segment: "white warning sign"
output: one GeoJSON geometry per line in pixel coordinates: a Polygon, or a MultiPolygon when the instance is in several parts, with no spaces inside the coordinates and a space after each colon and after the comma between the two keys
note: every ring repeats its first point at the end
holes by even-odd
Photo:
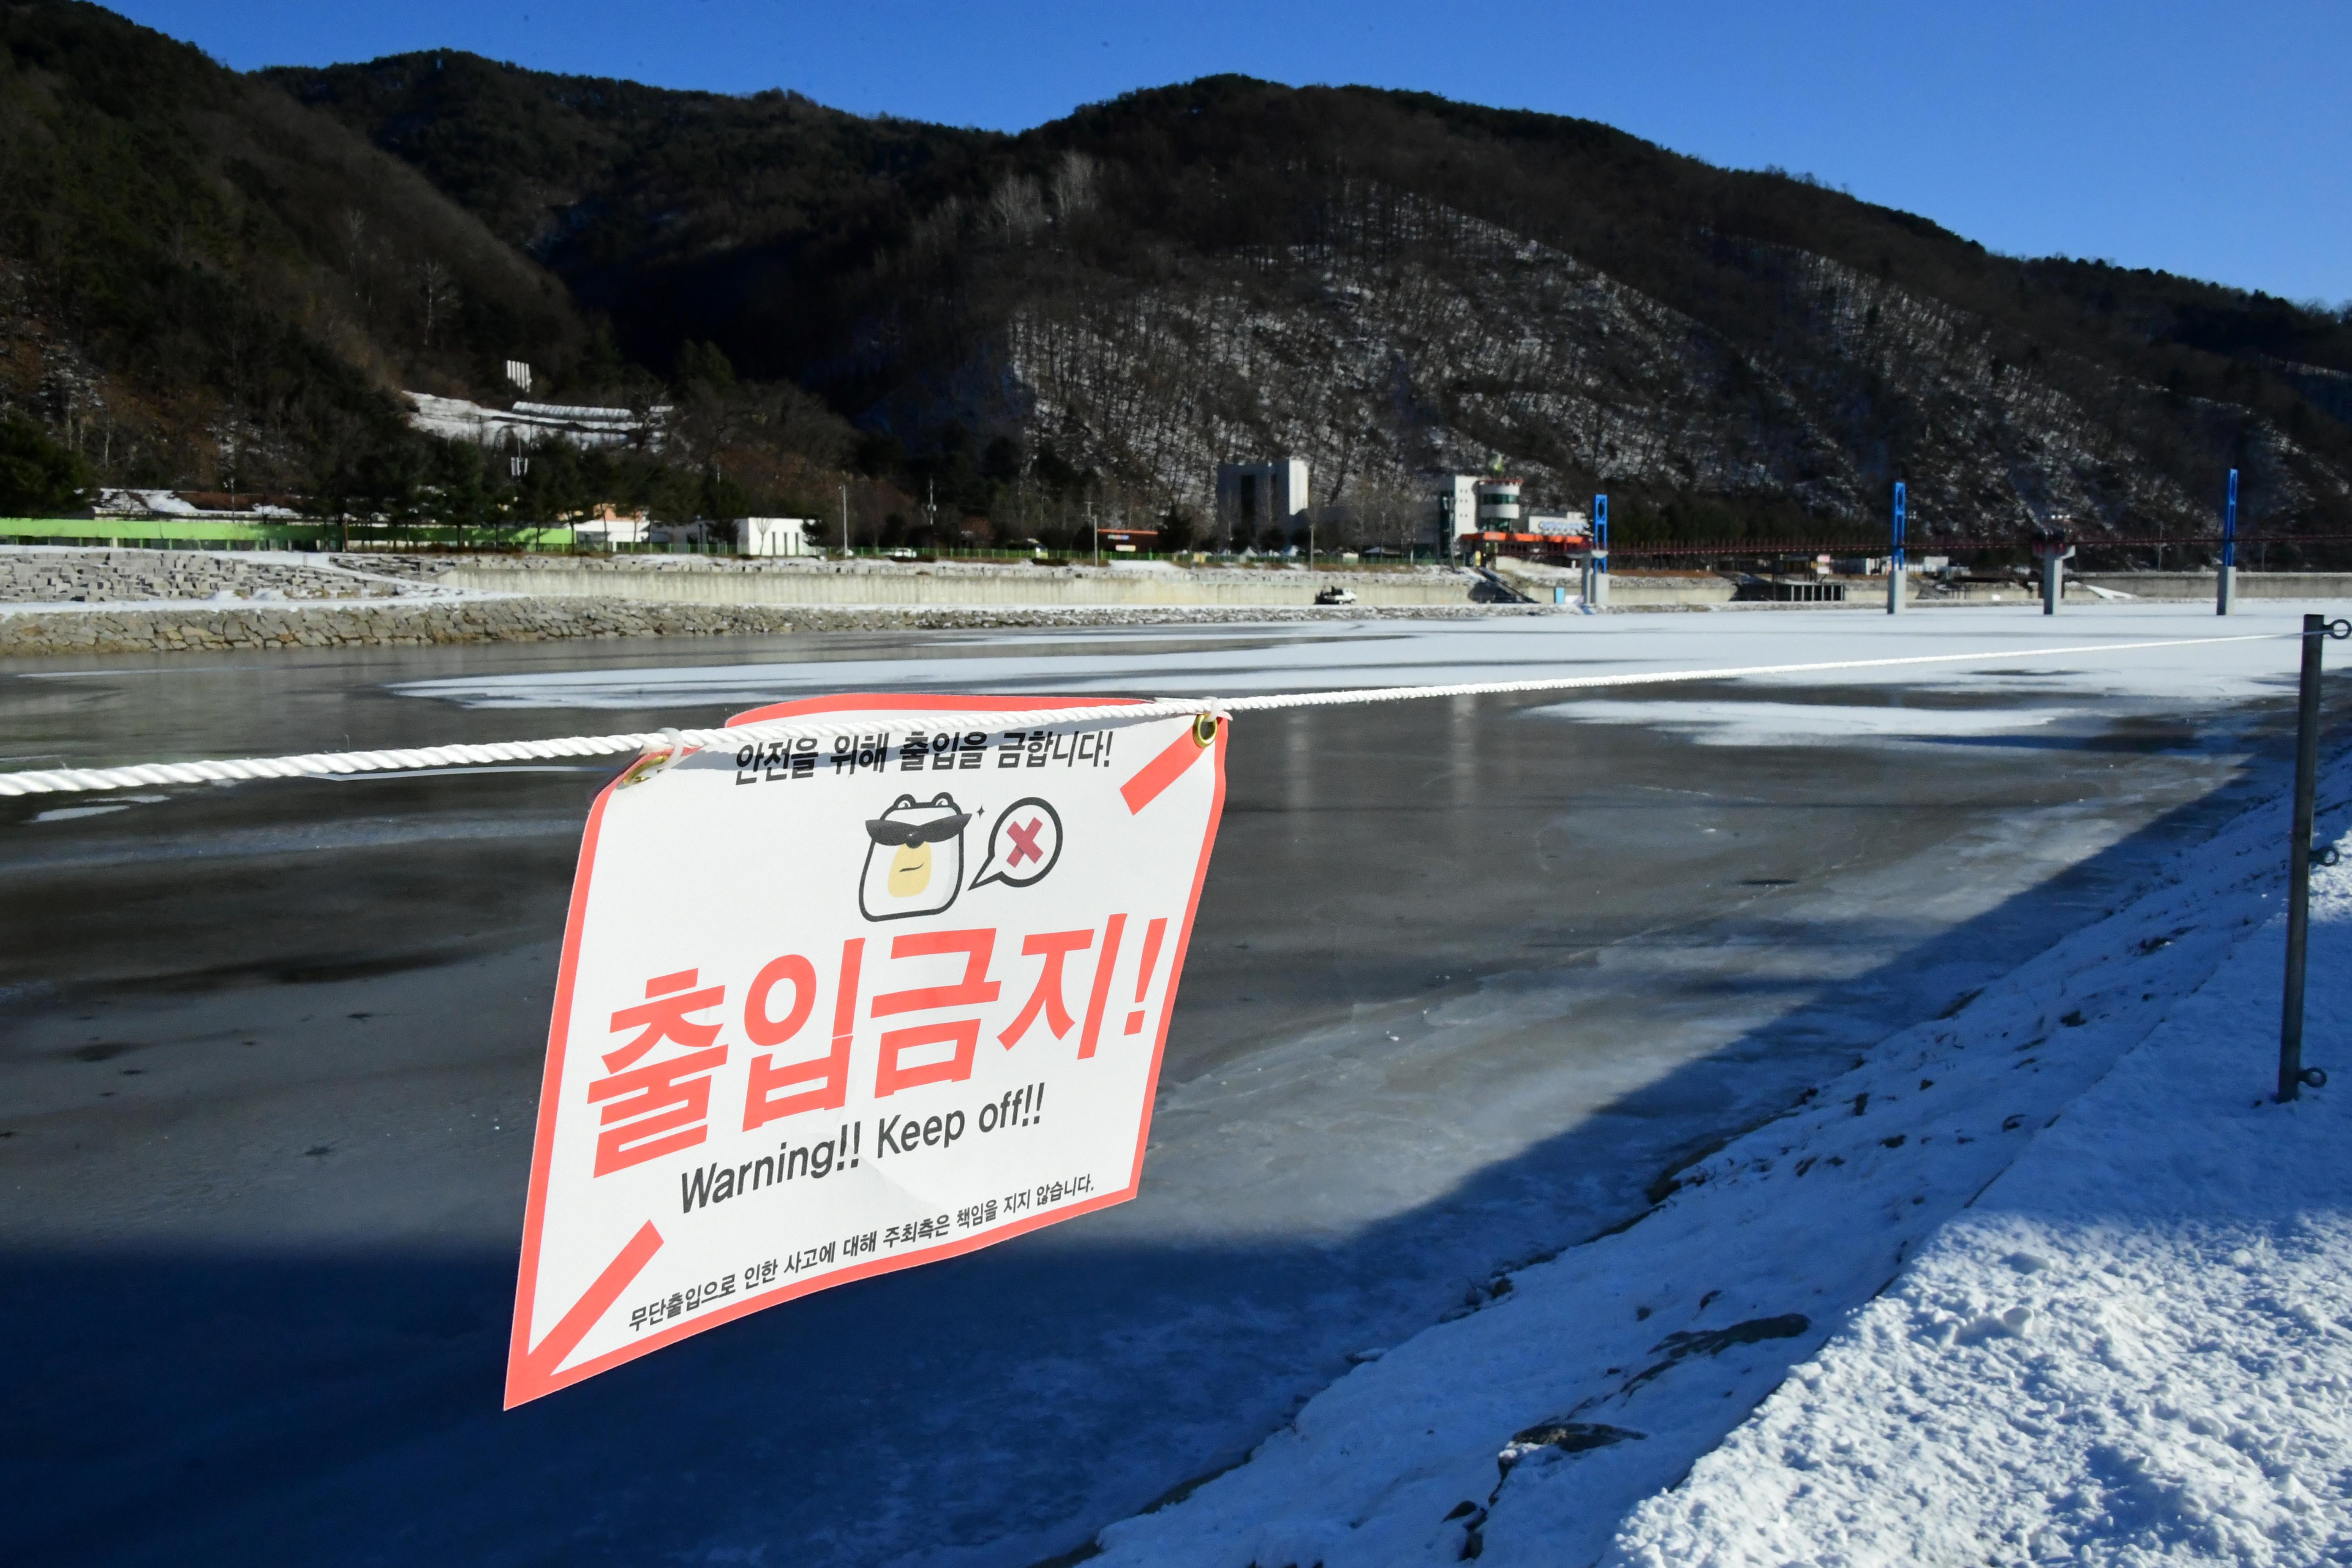
{"type": "Polygon", "coordinates": [[[1102,700],[862,695],[764,708],[732,721],[818,721],[827,733],[642,759],[597,798],[588,819],[567,925],[539,1113],[505,1399],[510,1408],[705,1329],[827,1286],[954,1255],[1134,1196],[1139,1179],[1160,1058],[1223,796],[1223,726],[1181,717],[999,729],[993,716],[1109,705],[1102,700]]]}

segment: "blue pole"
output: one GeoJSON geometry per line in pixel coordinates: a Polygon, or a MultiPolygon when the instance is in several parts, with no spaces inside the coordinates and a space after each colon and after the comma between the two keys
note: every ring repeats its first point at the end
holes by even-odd
{"type": "Polygon", "coordinates": [[[1608,599],[1607,557],[1608,542],[1608,497],[1604,494],[1596,494],[1593,499],[1592,535],[1587,555],[1585,584],[1586,608],[1588,613],[1607,608],[1608,599]]]}
{"type": "Polygon", "coordinates": [[[1906,553],[1905,542],[1907,500],[1906,484],[1898,480],[1894,485],[1890,565],[1888,585],[1887,612],[1891,615],[1901,615],[1904,605],[1906,553]]]}
{"type": "Polygon", "coordinates": [[[2235,542],[2239,493],[2239,471],[2234,468],[2229,471],[2221,566],[2217,574],[2217,615],[2226,616],[2231,613],[2234,602],[2235,542]]]}
{"type": "Polygon", "coordinates": [[[2226,567],[2235,567],[2235,535],[2237,521],[2239,493],[2239,471],[2234,468],[2229,471],[2223,542],[2222,564],[2226,567]]]}

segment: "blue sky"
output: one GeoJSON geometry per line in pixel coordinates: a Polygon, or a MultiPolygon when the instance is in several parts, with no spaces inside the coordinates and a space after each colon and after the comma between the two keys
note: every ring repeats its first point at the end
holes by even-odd
{"type": "Polygon", "coordinates": [[[1182,5],[944,3],[928,0],[819,5],[797,0],[133,0],[116,8],[237,67],[343,61],[433,47],[458,47],[541,68],[732,92],[782,86],[844,109],[1017,131],[1126,90],[1230,70],[1291,83],[1359,83],[1427,90],[1466,100],[1591,117],[1717,163],[1806,172],[2010,253],[2103,258],[2334,304],[2352,300],[2352,5],[2341,0],[2196,5],[2167,3],[1878,6],[1668,0],[1636,5],[1198,0],[1182,5]]]}

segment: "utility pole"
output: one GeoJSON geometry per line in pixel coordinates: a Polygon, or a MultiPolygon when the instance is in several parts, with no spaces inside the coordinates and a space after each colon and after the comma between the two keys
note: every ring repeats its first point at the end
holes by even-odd
{"type": "Polygon", "coordinates": [[[848,489],[845,483],[840,487],[843,549],[844,558],[848,558],[851,552],[848,489]]]}
{"type": "Polygon", "coordinates": [[[1894,486],[1892,533],[1887,606],[1889,616],[1900,615],[1904,608],[1906,557],[1905,543],[1906,515],[1906,485],[1898,479],[1894,486]]]}

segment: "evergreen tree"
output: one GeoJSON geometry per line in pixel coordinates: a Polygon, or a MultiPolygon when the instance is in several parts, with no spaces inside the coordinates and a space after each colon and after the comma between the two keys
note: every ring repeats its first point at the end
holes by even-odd
{"type": "Polygon", "coordinates": [[[49,438],[39,427],[18,417],[0,419],[0,516],[50,517],[77,511],[88,505],[91,479],[88,466],[79,455],[49,438]]]}

